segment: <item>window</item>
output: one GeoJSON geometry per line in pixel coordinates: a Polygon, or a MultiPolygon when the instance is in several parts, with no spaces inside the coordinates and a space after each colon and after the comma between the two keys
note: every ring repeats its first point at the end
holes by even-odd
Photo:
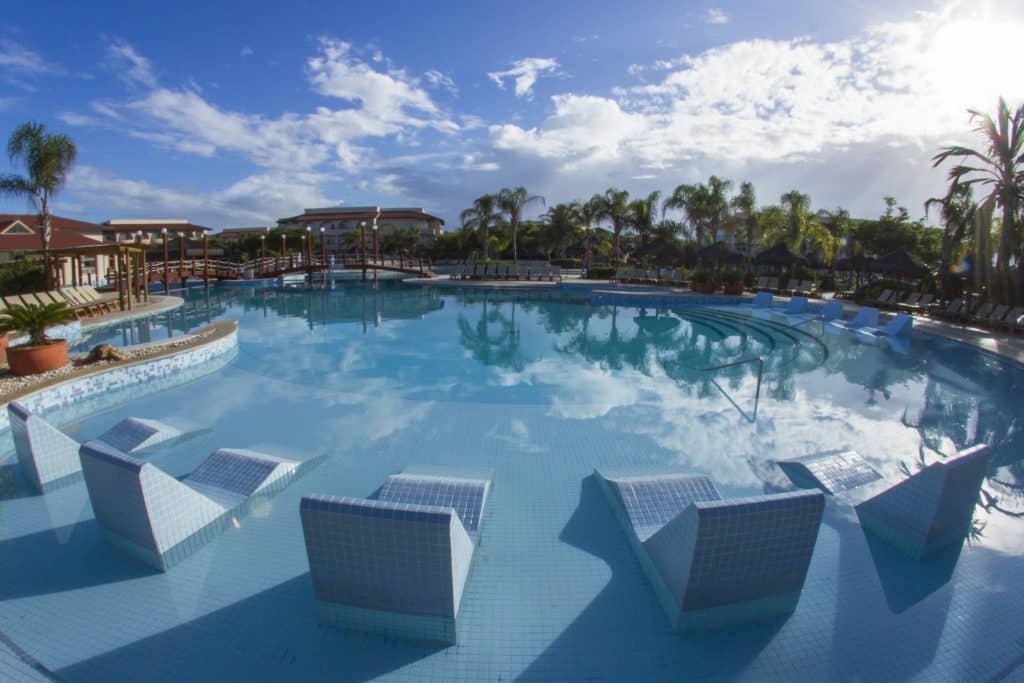
{"type": "Polygon", "coordinates": [[[19,220],[15,220],[6,228],[0,233],[6,235],[14,235],[35,234],[34,231],[19,220]]]}

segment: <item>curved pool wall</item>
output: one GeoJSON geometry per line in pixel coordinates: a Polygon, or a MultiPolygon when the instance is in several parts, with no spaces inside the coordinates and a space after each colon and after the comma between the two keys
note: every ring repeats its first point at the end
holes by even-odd
{"type": "Polygon", "coordinates": [[[591,302],[590,292],[560,294],[555,287],[515,293],[352,284],[325,293],[309,290],[212,291],[208,305],[192,292],[188,320],[238,319],[238,354],[222,370],[181,386],[57,422],[80,441],[93,438],[128,414],[158,419],[182,414],[213,428],[208,435],[150,458],[173,476],[189,472],[218,446],[329,454],[319,467],[168,573],[156,575],[104,546],[81,484],[46,495],[0,499],[0,552],[20,561],[0,564],[0,640],[44,671],[70,681],[126,679],[144,672],[148,680],[318,679],[553,680],[997,680],[1021,675],[1024,558],[1023,371],[1015,363],[942,338],[915,332],[908,352],[860,344],[850,335],[823,335],[820,325],[791,326],[781,319],[758,320],[734,306],[591,302]],[[797,608],[789,619],[692,638],[675,635],[592,472],[667,467],[712,477],[725,499],[786,489],[770,460],[849,445],[894,480],[978,440],[992,444],[993,459],[969,541],[923,563],[912,562],[865,533],[849,510],[828,506],[797,608]],[[412,466],[493,469],[493,487],[459,613],[459,645],[449,648],[319,627],[298,512],[304,494],[371,497],[387,476],[412,466]],[[751,420],[757,377],[752,363],[709,372],[707,368],[755,355],[766,358],[758,414],[751,420]]]}
{"type": "MultiPolygon", "coordinates": [[[[137,361],[49,386],[17,399],[23,405],[33,413],[42,415],[56,424],[64,424],[118,406],[154,393],[171,389],[222,369],[238,354],[238,336],[237,329],[217,339],[154,359],[137,361]]],[[[5,403],[0,408],[0,443],[7,444],[10,425],[5,403]]]]}

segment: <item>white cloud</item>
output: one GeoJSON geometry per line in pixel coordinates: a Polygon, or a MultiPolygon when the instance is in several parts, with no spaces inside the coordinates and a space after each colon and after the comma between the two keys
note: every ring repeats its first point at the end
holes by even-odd
{"type": "Polygon", "coordinates": [[[424,77],[428,84],[436,88],[442,88],[454,95],[458,95],[458,89],[451,77],[436,69],[432,69],[425,72],[424,77]]]}
{"type": "Polygon", "coordinates": [[[255,51],[251,47],[247,46],[243,46],[240,51],[240,56],[244,58],[253,55],[255,51]]]}
{"type": "Polygon", "coordinates": [[[705,17],[705,23],[709,24],[718,25],[729,23],[730,18],[724,10],[720,8],[709,8],[705,17]]]}
{"type": "Polygon", "coordinates": [[[488,77],[496,83],[499,88],[504,88],[504,82],[506,78],[514,79],[515,86],[514,90],[517,97],[530,96],[534,85],[541,76],[551,76],[559,74],[559,62],[553,58],[542,58],[534,57],[516,60],[510,69],[503,71],[487,73],[488,77]]]}
{"type": "Polygon", "coordinates": [[[131,85],[137,85],[152,88],[157,87],[157,80],[149,60],[140,54],[129,44],[116,38],[107,46],[107,57],[112,66],[118,71],[118,75],[122,80],[131,85]]]}
{"type": "Polygon", "coordinates": [[[298,172],[269,172],[247,176],[222,189],[205,192],[192,187],[173,188],[157,186],[145,181],[126,179],[97,168],[83,165],[75,167],[69,177],[67,199],[62,203],[68,208],[100,215],[186,215],[197,222],[215,227],[226,225],[270,224],[284,213],[306,206],[338,204],[340,200],[328,197],[323,188],[332,178],[322,173],[298,172]]]}
{"type": "Polygon", "coordinates": [[[50,63],[45,60],[37,53],[6,37],[0,45],[0,71],[13,75],[34,77],[47,74],[62,74],[65,70],[59,65],[50,63]]]}

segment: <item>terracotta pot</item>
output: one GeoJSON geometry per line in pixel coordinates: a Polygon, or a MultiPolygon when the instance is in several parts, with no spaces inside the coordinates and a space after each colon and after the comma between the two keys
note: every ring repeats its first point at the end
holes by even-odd
{"type": "Polygon", "coordinates": [[[42,373],[62,367],[68,363],[67,340],[54,340],[41,345],[32,346],[26,345],[11,347],[7,348],[7,357],[11,372],[15,375],[20,376],[42,373]]]}
{"type": "Polygon", "coordinates": [[[724,294],[731,295],[739,295],[743,294],[744,288],[743,283],[735,285],[729,285],[725,286],[724,294]]]}
{"type": "Polygon", "coordinates": [[[8,345],[9,337],[9,333],[5,331],[5,332],[0,333],[0,364],[6,363],[6,352],[8,345]]]}
{"type": "Polygon", "coordinates": [[[718,285],[714,283],[702,283],[697,286],[697,291],[702,294],[715,294],[718,288],[718,285]]]}

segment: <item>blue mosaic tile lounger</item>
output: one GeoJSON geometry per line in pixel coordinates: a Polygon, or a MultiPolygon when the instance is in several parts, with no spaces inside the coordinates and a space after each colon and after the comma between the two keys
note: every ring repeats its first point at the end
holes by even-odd
{"type": "MultiPolygon", "coordinates": [[[[8,406],[8,414],[18,460],[27,477],[38,491],[45,493],[81,479],[80,444],[18,402],[11,402],[8,406]]],[[[202,430],[182,430],[159,421],[130,417],[123,420],[96,439],[127,453],[141,454],[162,446],[167,446],[199,434],[202,430]]]]}
{"type": "Polygon", "coordinates": [[[824,507],[824,496],[819,492],[804,491],[723,501],[710,477],[677,473],[651,474],[619,474],[595,472],[627,534],[637,556],[676,632],[704,631],[742,623],[762,621],[790,614],[795,609],[815,545],[824,507]]]}
{"type": "Polygon", "coordinates": [[[407,638],[456,644],[457,638],[456,622],[490,486],[490,480],[404,473],[388,477],[375,500],[314,495],[302,498],[300,512],[315,596],[323,624],[407,638]]]}
{"type": "Polygon", "coordinates": [[[794,484],[802,488],[818,488],[844,503],[855,507],[862,527],[914,558],[921,558],[954,543],[962,541],[969,529],[982,482],[987,471],[991,453],[988,445],[975,445],[946,460],[931,464],[899,483],[889,482],[854,451],[826,452],[776,463],[794,484]]]}
{"type": "Polygon", "coordinates": [[[150,463],[139,460],[99,441],[90,441],[80,448],[83,473],[96,519],[106,537],[112,544],[157,569],[165,571],[217,536],[233,519],[246,513],[252,500],[259,496],[268,496],[284,488],[307,469],[320,461],[322,456],[303,461],[290,460],[248,450],[221,449],[213,453],[191,473],[179,480],[150,463]]]}

